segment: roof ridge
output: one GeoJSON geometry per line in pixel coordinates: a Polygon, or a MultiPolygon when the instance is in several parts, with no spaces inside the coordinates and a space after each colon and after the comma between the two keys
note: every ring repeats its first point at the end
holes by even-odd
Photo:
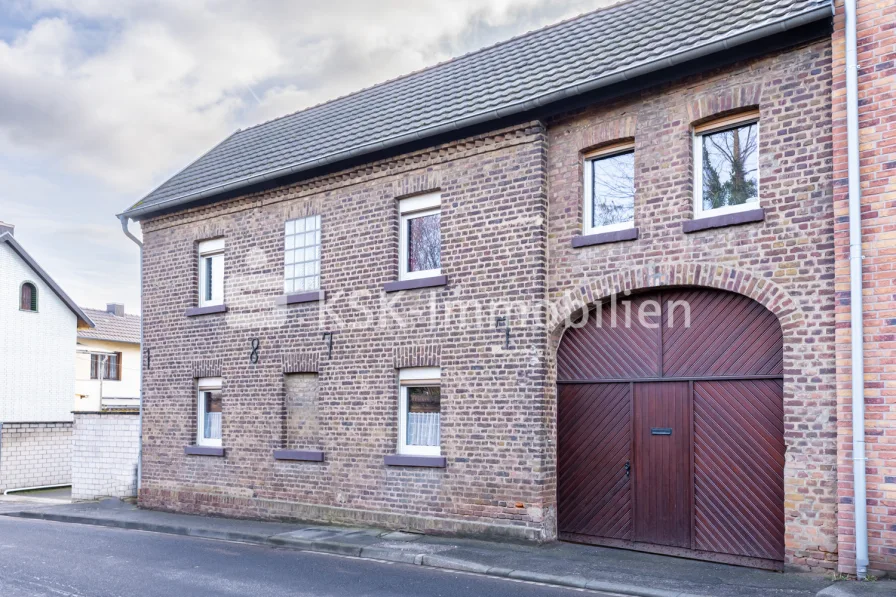
{"type": "Polygon", "coordinates": [[[634,3],[641,0],[619,0],[612,4],[578,14],[544,26],[539,28],[530,30],[512,37],[484,46],[418,69],[355,90],[305,107],[237,130],[234,134],[245,133],[264,126],[328,104],[332,104],[359,94],[409,78],[454,62],[458,62],[469,57],[486,52],[495,48],[513,43],[519,40],[569,23],[593,14],[609,10],[624,4],[634,3]]]}
{"type": "Polygon", "coordinates": [[[81,307],[82,310],[87,311],[94,311],[99,313],[103,313],[111,316],[120,317],[128,316],[131,317],[140,317],[140,315],[129,313],[124,313],[124,315],[115,315],[114,313],[110,313],[104,308],[81,307]]]}

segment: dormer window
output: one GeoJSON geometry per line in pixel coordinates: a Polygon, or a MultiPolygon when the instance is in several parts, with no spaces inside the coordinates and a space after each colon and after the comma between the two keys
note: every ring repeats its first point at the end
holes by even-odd
{"type": "Polygon", "coordinates": [[[20,294],[20,310],[25,311],[38,312],[38,299],[36,286],[32,283],[26,282],[22,284],[20,294]]]}

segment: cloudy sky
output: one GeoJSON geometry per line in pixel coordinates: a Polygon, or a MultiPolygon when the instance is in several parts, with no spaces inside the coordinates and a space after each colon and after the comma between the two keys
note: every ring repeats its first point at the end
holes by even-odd
{"type": "Polygon", "coordinates": [[[0,221],[16,224],[16,238],[81,306],[101,307],[107,302],[124,302],[131,313],[139,310],[138,252],[123,235],[114,216],[236,129],[279,116],[609,3],[605,0],[332,0],[328,2],[301,0],[3,0],[0,4],[0,221]]]}

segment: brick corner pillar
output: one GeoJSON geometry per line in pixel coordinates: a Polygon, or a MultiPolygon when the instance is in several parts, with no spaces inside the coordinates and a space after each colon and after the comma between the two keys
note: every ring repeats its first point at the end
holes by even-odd
{"type": "MultiPolygon", "coordinates": [[[[864,313],[868,533],[870,569],[896,573],[896,469],[892,466],[896,455],[896,376],[890,375],[896,362],[894,352],[896,328],[896,271],[892,266],[896,255],[896,236],[892,231],[896,221],[896,110],[893,106],[896,89],[896,13],[887,4],[868,0],[858,0],[857,15],[860,163],[861,168],[864,313]]],[[[843,0],[836,0],[833,40],[833,136],[834,170],[836,321],[838,480],[838,568],[843,573],[855,573],[855,549],[852,452],[849,261],[847,157],[845,21],[843,0]]]]}

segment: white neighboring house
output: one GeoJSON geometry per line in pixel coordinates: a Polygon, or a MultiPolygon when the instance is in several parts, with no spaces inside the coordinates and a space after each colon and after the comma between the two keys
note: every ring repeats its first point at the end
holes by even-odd
{"type": "Polygon", "coordinates": [[[78,330],[93,328],[93,322],[35,261],[13,236],[14,227],[0,222],[0,492],[14,488],[69,484],[71,477],[72,398],[75,391],[75,348],[78,330]]]}
{"type": "Polygon", "coordinates": [[[78,412],[94,412],[114,410],[139,410],[141,357],[140,348],[140,316],[125,314],[123,304],[108,304],[106,310],[82,309],[96,326],[89,329],[79,329],[76,356],[76,381],[74,410],[78,412]]]}

